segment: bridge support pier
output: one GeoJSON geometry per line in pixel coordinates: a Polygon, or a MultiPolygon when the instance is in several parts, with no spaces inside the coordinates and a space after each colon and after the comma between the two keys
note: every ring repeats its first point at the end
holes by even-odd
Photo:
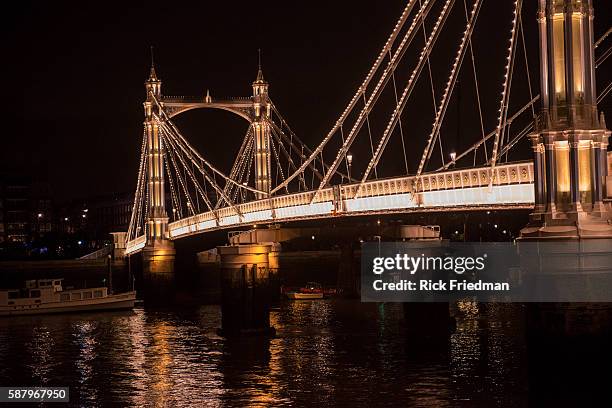
{"type": "Polygon", "coordinates": [[[360,296],[360,291],[361,277],[360,273],[359,260],[355,258],[355,243],[351,242],[345,242],[340,245],[341,250],[340,257],[340,262],[337,281],[337,286],[340,292],[344,297],[355,298],[360,296]]]}
{"type": "Polygon", "coordinates": [[[279,302],[281,293],[280,292],[280,288],[281,284],[279,272],[280,272],[280,255],[282,247],[280,243],[274,242],[270,244],[270,251],[268,254],[269,282],[271,302],[279,302]]]}
{"type": "MultiPolygon", "coordinates": [[[[434,341],[445,338],[456,329],[456,321],[451,314],[449,302],[433,302],[427,303],[407,302],[403,304],[404,322],[410,336],[414,339],[434,341]]],[[[448,246],[448,241],[439,238],[439,229],[427,227],[405,225],[400,228],[400,236],[404,239],[408,239],[411,248],[429,256],[443,256],[448,246]]],[[[444,277],[434,273],[425,272],[422,278],[436,280],[444,277]]]]}
{"type": "Polygon", "coordinates": [[[143,270],[145,274],[167,274],[174,275],[175,248],[172,242],[168,240],[164,240],[153,245],[144,247],[142,251],[143,259],[143,270]]]}
{"type": "Polygon", "coordinates": [[[275,329],[270,326],[269,314],[271,299],[270,270],[270,253],[272,253],[272,266],[278,266],[278,257],[273,245],[251,244],[218,247],[221,265],[222,319],[222,326],[219,332],[225,336],[258,335],[274,335],[275,329]]]}
{"type": "Polygon", "coordinates": [[[175,251],[173,243],[167,240],[159,241],[155,245],[145,246],[142,251],[143,290],[147,303],[166,303],[171,301],[173,297],[172,295],[175,285],[175,275],[174,271],[175,251]]]}

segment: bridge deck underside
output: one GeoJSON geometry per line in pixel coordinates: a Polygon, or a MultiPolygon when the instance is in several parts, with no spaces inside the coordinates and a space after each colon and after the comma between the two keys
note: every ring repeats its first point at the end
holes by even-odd
{"type": "MultiPolygon", "coordinates": [[[[324,189],[312,200],[314,192],[304,192],[279,196],[237,205],[242,217],[229,207],[217,210],[216,215],[211,211],[198,214],[169,223],[170,240],[219,229],[234,227],[256,223],[267,223],[333,217],[402,212],[440,211],[451,208],[465,210],[480,210],[486,208],[528,208],[534,205],[533,162],[523,162],[497,166],[492,173],[489,167],[450,171],[422,176],[418,178],[412,176],[386,179],[367,182],[359,188],[358,184],[337,186],[324,189]]],[[[145,245],[144,235],[127,243],[126,253],[130,254],[141,250],[145,245]]]]}

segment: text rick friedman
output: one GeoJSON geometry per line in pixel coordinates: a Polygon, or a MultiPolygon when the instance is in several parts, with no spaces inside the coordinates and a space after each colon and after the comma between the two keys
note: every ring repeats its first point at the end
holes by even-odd
{"type": "Polygon", "coordinates": [[[375,291],[414,291],[418,290],[423,291],[510,291],[509,283],[505,282],[484,282],[481,280],[473,282],[454,280],[445,281],[419,280],[417,284],[417,281],[401,280],[398,282],[384,282],[381,280],[376,280],[372,283],[375,291]]]}
{"type": "MultiPolygon", "coordinates": [[[[485,270],[486,254],[480,257],[425,256],[424,254],[415,257],[404,254],[398,254],[393,257],[377,257],[373,259],[372,272],[377,275],[392,271],[403,271],[413,275],[419,271],[429,271],[433,270],[451,272],[460,275],[466,272],[477,272],[485,270]]],[[[506,282],[493,282],[458,280],[451,279],[447,281],[441,280],[436,281],[424,279],[413,281],[405,279],[388,282],[378,279],[373,282],[373,288],[377,291],[436,291],[440,292],[447,291],[510,291],[510,285],[506,282]]]]}

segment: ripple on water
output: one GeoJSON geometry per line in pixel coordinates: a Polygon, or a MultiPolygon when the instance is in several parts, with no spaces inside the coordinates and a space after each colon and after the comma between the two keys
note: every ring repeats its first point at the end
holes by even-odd
{"type": "Polygon", "coordinates": [[[32,317],[0,320],[0,380],[2,384],[71,386],[72,405],[89,406],[193,406],[342,405],[348,403],[359,406],[391,402],[419,406],[455,406],[469,402],[481,405],[505,405],[525,383],[518,369],[524,356],[524,349],[517,326],[521,323],[512,310],[494,309],[471,310],[468,306],[458,317],[457,331],[441,341],[415,345],[408,338],[402,322],[402,307],[396,304],[363,304],[357,301],[327,300],[307,302],[285,302],[271,311],[271,322],[277,329],[277,337],[271,339],[255,338],[227,340],[216,335],[216,328],[220,326],[220,307],[214,306],[158,310],[141,308],[130,312],[32,317]]]}

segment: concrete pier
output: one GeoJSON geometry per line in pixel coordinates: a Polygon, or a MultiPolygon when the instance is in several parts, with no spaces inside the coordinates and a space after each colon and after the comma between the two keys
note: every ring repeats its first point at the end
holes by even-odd
{"type": "Polygon", "coordinates": [[[268,255],[269,282],[270,290],[271,302],[279,302],[281,293],[280,292],[281,283],[280,274],[280,257],[282,248],[280,243],[270,243],[270,251],[268,255]]]}
{"type": "MultiPolygon", "coordinates": [[[[270,269],[269,255],[273,250],[273,245],[251,244],[242,245],[222,246],[217,248],[220,256],[221,267],[222,313],[222,326],[219,333],[226,336],[255,335],[272,335],[276,332],[270,325],[269,313],[271,300],[270,269]]],[[[277,266],[277,257],[273,254],[273,266],[277,266]]]]}
{"type": "Polygon", "coordinates": [[[145,274],[173,274],[174,272],[175,250],[172,242],[168,240],[162,240],[163,245],[157,245],[147,246],[142,250],[143,262],[143,270],[145,274]]]}
{"type": "Polygon", "coordinates": [[[352,242],[345,242],[340,245],[341,250],[340,255],[340,262],[337,280],[337,287],[342,296],[347,297],[355,298],[360,296],[360,274],[359,259],[356,258],[355,249],[356,244],[352,242]]]}
{"type": "MultiPolygon", "coordinates": [[[[404,321],[408,332],[423,339],[428,338],[443,338],[455,330],[456,326],[455,318],[451,316],[450,306],[448,302],[431,302],[427,303],[411,302],[403,303],[404,321]]],[[[428,256],[440,256],[444,254],[448,244],[448,240],[442,240],[439,236],[439,228],[435,229],[430,227],[412,226],[405,226],[402,229],[401,239],[409,241],[412,248],[428,256]]],[[[422,275],[424,278],[435,279],[443,279],[444,276],[429,272],[422,275]]]]}

